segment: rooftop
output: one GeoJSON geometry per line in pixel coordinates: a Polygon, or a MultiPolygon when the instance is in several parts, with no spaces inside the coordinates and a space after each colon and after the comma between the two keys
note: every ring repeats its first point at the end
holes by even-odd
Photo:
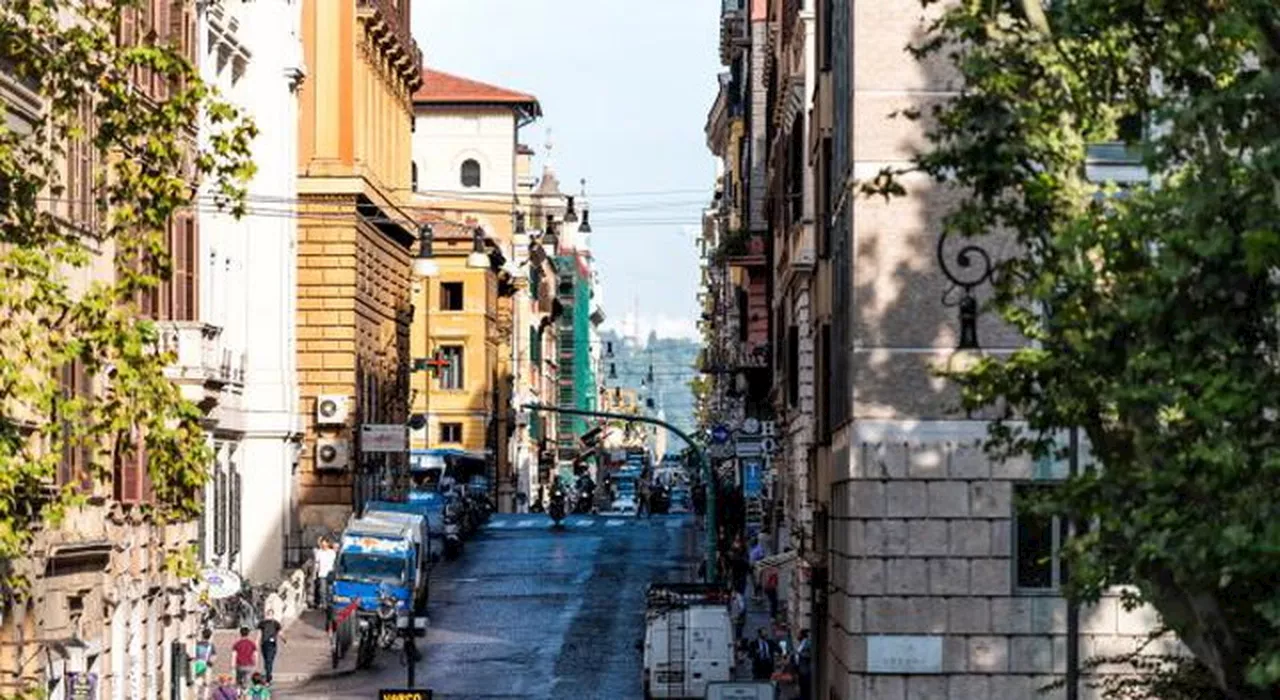
{"type": "Polygon", "coordinates": [[[425,105],[487,105],[510,106],[522,119],[531,121],[542,115],[540,104],[535,96],[432,69],[423,69],[422,74],[423,84],[413,95],[414,106],[425,105]]]}

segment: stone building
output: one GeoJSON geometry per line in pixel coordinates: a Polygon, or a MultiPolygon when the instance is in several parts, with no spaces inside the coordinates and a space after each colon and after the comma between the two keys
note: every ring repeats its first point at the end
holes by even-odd
{"type": "Polygon", "coordinates": [[[204,354],[200,346],[208,344],[226,381],[220,384],[216,406],[210,413],[207,427],[216,457],[206,494],[200,546],[205,563],[225,568],[258,583],[278,578],[284,565],[285,534],[293,529],[293,473],[301,438],[295,329],[297,220],[270,214],[295,198],[297,151],[297,90],[306,72],[301,64],[300,5],[284,0],[261,0],[247,4],[221,0],[201,5],[197,30],[201,77],[252,119],[260,132],[252,147],[256,171],[248,186],[248,215],[238,219],[207,206],[199,211],[199,321],[182,328],[179,341],[191,344],[190,354],[204,354]]]}
{"type": "MultiPolygon", "coordinates": [[[[110,467],[110,479],[97,484],[86,481],[89,452],[71,448],[64,452],[51,488],[79,482],[88,502],[36,535],[29,558],[6,563],[29,580],[31,596],[17,602],[7,596],[0,614],[0,695],[40,687],[53,700],[72,697],[72,691],[93,687],[97,697],[118,700],[157,700],[162,697],[189,698],[194,694],[184,683],[180,652],[194,640],[199,614],[191,582],[166,569],[167,559],[198,544],[198,525],[194,522],[159,524],[147,514],[153,498],[144,454],[122,458],[110,467]]],[[[181,332],[197,321],[199,278],[194,252],[198,234],[196,216],[183,212],[168,223],[167,242],[174,257],[173,277],[139,299],[139,311],[160,326],[162,349],[181,351],[181,332]]],[[[170,41],[193,63],[197,63],[195,1],[149,0],[138,7],[126,9],[117,36],[125,45],[144,40],[170,41]]],[[[69,225],[91,230],[98,224],[96,201],[103,195],[94,182],[104,166],[85,138],[69,143],[62,176],[63,194],[47,198],[50,212],[69,225]]],[[[0,70],[0,102],[9,128],[20,134],[33,128],[43,104],[35,84],[0,70]]],[[[184,393],[210,407],[223,376],[217,363],[179,359],[171,373],[196,372],[184,393]]],[[[66,271],[71,291],[78,294],[94,283],[112,281],[116,273],[113,244],[108,243],[84,266],[66,271]]],[[[65,396],[91,397],[105,389],[106,377],[90,375],[76,362],[59,376],[65,396]]],[[[169,85],[137,72],[132,77],[136,91],[158,102],[169,98],[169,85]]],[[[193,148],[198,138],[194,126],[187,136],[193,148]]]]}
{"type": "MultiPolygon", "coordinates": [[[[903,48],[923,35],[928,21],[916,2],[818,2],[817,19],[818,76],[814,127],[808,144],[817,172],[818,289],[815,318],[818,325],[815,471],[821,484],[813,494],[829,575],[820,607],[826,619],[820,634],[820,697],[873,700],[1063,697],[1063,688],[1040,697],[1035,690],[1063,677],[1068,659],[1067,606],[1061,595],[1061,522],[1021,515],[1015,505],[1021,492],[1050,486],[1067,475],[1064,463],[993,462],[979,447],[989,425],[982,415],[957,414],[955,390],[934,372],[967,358],[958,348],[958,313],[947,301],[959,294],[941,270],[937,249],[941,217],[958,201],[956,194],[917,176],[903,179],[908,195],[888,202],[859,195],[858,186],[886,167],[903,167],[925,143],[927,124],[891,116],[914,108],[924,113],[956,90],[956,78],[944,63],[916,63],[903,48]]],[[[1079,658],[1133,649],[1156,624],[1149,608],[1126,612],[1113,595],[1080,612],[1079,658]]],[[[976,327],[984,351],[998,354],[1016,348],[1023,340],[985,314],[976,327]]],[[[1002,253],[999,240],[985,242],[994,256],[1002,253]]],[[[1094,697],[1086,678],[1080,697],[1094,697]]],[[[957,252],[947,243],[941,259],[957,252]]]]}
{"type": "Polygon", "coordinates": [[[298,197],[297,351],[305,432],[297,473],[299,534],[310,543],[319,532],[340,530],[353,509],[394,487],[407,467],[402,456],[362,453],[359,434],[361,424],[406,424],[409,399],[411,299],[411,264],[418,223],[405,208],[412,181],[412,94],[421,84],[421,54],[409,31],[409,0],[358,0],[354,2],[304,0],[301,12],[303,59],[309,74],[300,91],[298,197]]]}

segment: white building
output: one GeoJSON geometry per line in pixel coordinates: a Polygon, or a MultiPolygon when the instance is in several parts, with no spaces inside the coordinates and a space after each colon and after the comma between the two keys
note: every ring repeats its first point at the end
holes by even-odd
{"type": "Polygon", "coordinates": [[[297,89],[304,75],[299,29],[300,4],[292,0],[214,1],[201,4],[197,30],[201,76],[253,120],[259,131],[252,148],[256,172],[248,186],[248,214],[239,220],[217,211],[207,196],[202,198],[199,220],[200,331],[210,341],[229,380],[222,385],[217,404],[208,408],[208,428],[218,457],[206,493],[206,509],[201,538],[204,563],[227,567],[254,582],[276,579],[284,566],[285,534],[292,531],[293,493],[291,483],[301,433],[295,339],[297,225],[291,213],[296,197],[297,89]]]}

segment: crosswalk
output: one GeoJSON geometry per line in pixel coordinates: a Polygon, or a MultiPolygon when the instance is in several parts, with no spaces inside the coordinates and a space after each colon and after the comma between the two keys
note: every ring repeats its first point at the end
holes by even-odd
{"type": "MultiPolygon", "coordinates": [[[[664,527],[675,529],[685,526],[689,521],[686,517],[666,517],[642,518],[623,516],[592,516],[580,515],[566,517],[562,522],[563,527],[574,529],[641,527],[664,527]]],[[[485,525],[484,530],[509,530],[547,528],[551,526],[551,519],[546,516],[505,516],[495,516],[485,525]]]]}

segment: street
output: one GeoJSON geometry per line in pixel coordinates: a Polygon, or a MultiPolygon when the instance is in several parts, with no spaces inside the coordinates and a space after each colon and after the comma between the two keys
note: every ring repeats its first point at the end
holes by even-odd
{"type": "MultiPolygon", "coordinates": [[[[570,515],[562,529],[553,530],[546,515],[495,515],[487,527],[470,540],[460,560],[438,564],[433,572],[429,629],[418,668],[418,686],[433,689],[437,699],[604,697],[631,698],[640,696],[640,654],[634,645],[643,638],[643,589],[652,580],[690,580],[696,568],[696,540],[693,517],[676,515],[645,518],[570,515]]],[[[372,670],[319,678],[279,690],[275,697],[347,700],[374,698],[378,688],[404,687],[406,670],[400,663],[398,647],[383,654],[372,670]]]]}

